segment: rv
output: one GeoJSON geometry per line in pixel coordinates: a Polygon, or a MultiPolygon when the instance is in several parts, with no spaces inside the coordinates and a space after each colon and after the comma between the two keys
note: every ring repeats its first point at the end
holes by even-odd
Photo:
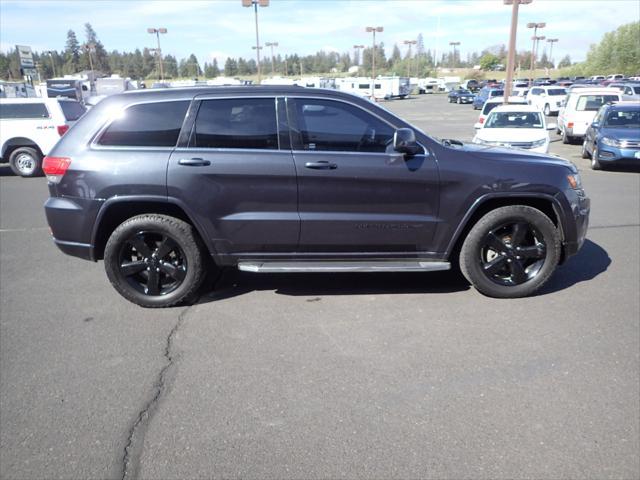
{"type": "Polygon", "coordinates": [[[438,91],[439,84],[438,79],[430,77],[422,78],[417,79],[418,94],[434,93],[438,91]]]}
{"type": "Polygon", "coordinates": [[[100,96],[105,94],[105,96],[122,92],[135,89],[134,85],[133,85],[129,79],[122,78],[118,76],[110,76],[112,77],[98,78],[96,80],[96,94],[100,96]]]}
{"type": "MultiPolygon", "coordinates": [[[[385,77],[379,76],[375,81],[374,98],[381,99],[403,98],[410,94],[410,85],[409,78],[405,77],[385,77]]],[[[367,97],[371,97],[371,79],[367,77],[353,77],[349,78],[342,78],[336,79],[336,89],[358,95],[367,97]]]]}
{"type": "Polygon", "coordinates": [[[50,79],[46,81],[46,89],[47,97],[50,98],[62,97],[74,99],[78,101],[83,102],[85,98],[89,96],[89,90],[84,81],[83,80],[67,78],[59,78],[55,79],[50,79]]]}

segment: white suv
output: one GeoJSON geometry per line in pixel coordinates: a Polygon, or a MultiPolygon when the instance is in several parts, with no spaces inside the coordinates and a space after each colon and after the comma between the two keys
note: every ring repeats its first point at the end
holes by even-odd
{"type": "Polygon", "coordinates": [[[558,118],[558,129],[562,136],[563,143],[567,144],[584,137],[595,116],[602,105],[621,101],[622,93],[618,89],[601,87],[599,88],[584,88],[573,91],[567,96],[566,103],[561,109],[558,118]]]}
{"type": "Polygon", "coordinates": [[[10,98],[0,100],[0,157],[3,162],[8,162],[13,172],[17,175],[28,177],[40,175],[42,159],[53,147],[59,139],[86,111],[85,107],[80,103],[74,100],[61,98],[10,98]]]}
{"type": "Polygon", "coordinates": [[[534,106],[538,109],[544,112],[546,116],[559,112],[566,94],[566,89],[558,86],[540,86],[538,87],[534,87],[528,92],[527,99],[528,104],[534,106]]]}

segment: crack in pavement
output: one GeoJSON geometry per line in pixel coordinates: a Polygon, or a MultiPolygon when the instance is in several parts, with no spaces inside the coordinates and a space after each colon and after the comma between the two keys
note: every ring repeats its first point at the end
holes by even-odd
{"type": "Polygon", "coordinates": [[[144,407],[139,413],[129,431],[122,459],[122,474],[121,479],[126,480],[138,478],[137,477],[141,453],[147,429],[164,391],[166,386],[167,375],[170,369],[174,364],[176,359],[176,355],[172,353],[173,342],[178,331],[184,322],[186,315],[195,304],[187,307],[180,314],[176,323],[169,333],[167,337],[164,353],[167,362],[160,371],[154,384],[154,390],[151,399],[147,401],[144,407]]]}

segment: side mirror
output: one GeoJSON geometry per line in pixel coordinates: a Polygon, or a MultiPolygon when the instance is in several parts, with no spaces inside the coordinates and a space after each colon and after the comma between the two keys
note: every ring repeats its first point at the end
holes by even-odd
{"type": "Polygon", "coordinates": [[[548,123],[547,126],[547,130],[556,130],[557,128],[557,124],[555,123],[548,123]]]}
{"type": "Polygon", "coordinates": [[[420,151],[420,147],[417,143],[415,136],[415,132],[411,129],[407,128],[401,128],[396,130],[394,135],[393,142],[393,146],[395,151],[408,155],[415,155],[420,151]]]}
{"type": "Polygon", "coordinates": [[[597,122],[592,122],[591,125],[591,127],[597,129],[599,127],[599,123],[597,122]]]}
{"type": "Polygon", "coordinates": [[[480,129],[482,128],[482,124],[478,122],[479,123],[475,123],[474,125],[474,129],[480,129]]]}

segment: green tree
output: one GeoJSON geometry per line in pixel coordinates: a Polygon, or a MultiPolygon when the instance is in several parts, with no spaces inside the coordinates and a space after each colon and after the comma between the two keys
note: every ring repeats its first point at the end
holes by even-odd
{"type": "Polygon", "coordinates": [[[233,77],[237,75],[238,73],[238,68],[236,60],[230,57],[229,56],[226,60],[224,68],[224,72],[225,76],[229,77],[233,77]]]}
{"type": "Polygon", "coordinates": [[[571,60],[570,55],[567,54],[562,58],[558,64],[558,68],[566,68],[571,66],[572,64],[571,60]]]}
{"type": "Polygon", "coordinates": [[[94,70],[100,71],[106,74],[110,74],[110,71],[107,53],[102,43],[98,40],[96,32],[93,29],[90,23],[85,23],[85,31],[86,41],[84,45],[85,47],[85,53],[82,57],[81,63],[81,67],[87,71],[90,67],[91,63],[88,55],[91,53],[94,70]],[[91,46],[92,52],[87,49],[91,46]]]}
{"type": "Polygon", "coordinates": [[[485,53],[479,60],[479,62],[481,69],[486,71],[489,70],[493,70],[500,62],[500,58],[496,55],[489,53],[485,53]]]}
{"type": "Polygon", "coordinates": [[[65,63],[63,69],[63,73],[68,74],[74,74],[80,70],[80,46],[75,33],[73,30],[68,30],[64,54],[65,63]]]}

